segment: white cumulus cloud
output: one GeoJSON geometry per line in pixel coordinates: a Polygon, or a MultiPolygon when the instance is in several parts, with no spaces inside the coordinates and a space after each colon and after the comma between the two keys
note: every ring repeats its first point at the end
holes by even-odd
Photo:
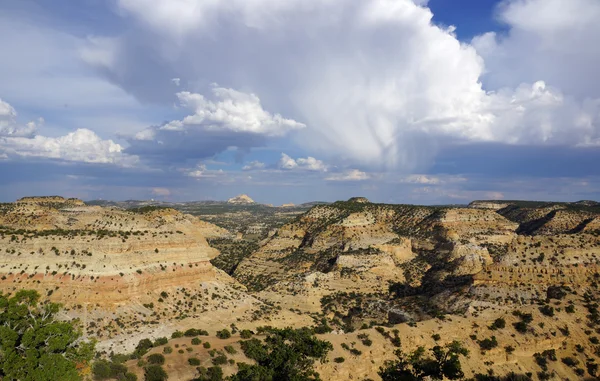
{"type": "Polygon", "coordinates": [[[282,153],[281,157],[277,164],[277,168],[285,170],[303,170],[325,172],[327,171],[327,166],[320,160],[316,159],[313,157],[300,158],[294,159],[288,155],[284,153],[282,153]]]}
{"type": "MultiPolygon", "coordinates": [[[[353,0],[234,0],[228,1],[180,0],[118,0],[119,8],[138,22],[139,36],[158,37],[158,44],[149,44],[159,55],[178,56],[180,60],[165,60],[165,66],[185,77],[230,84],[235,88],[252,89],[253,95],[220,88],[215,89],[216,102],[197,94],[181,93],[180,98],[197,110],[194,115],[164,128],[185,128],[186,123],[208,123],[234,131],[255,131],[272,136],[284,131],[299,130],[299,144],[328,161],[335,159],[347,164],[412,170],[432,162],[437,148],[450,141],[473,143],[598,145],[600,126],[600,81],[595,73],[600,61],[596,40],[600,38],[600,3],[596,0],[505,0],[498,11],[499,20],[507,25],[507,33],[481,35],[469,43],[457,40],[453,27],[442,27],[434,24],[426,1],[398,0],[357,1],[353,0]],[[271,109],[302,121],[307,127],[264,111],[258,97],[265,100],[271,109]]],[[[122,49],[122,60],[104,69],[121,76],[136,65],[129,64],[137,59],[122,49]]],[[[138,46],[124,37],[119,43],[138,46]]],[[[123,81],[134,93],[137,87],[123,81]]]]}
{"type": "Polygon", "coordinates": [[[207,168],[205,164],[200,164],[195,168],[185,171],[186,175],[190,177],[198,179],[203,178],[212,178],[219,177],[225,175],[225,173],[222,169],[216,170],[211,170],[207,168]]]}
{"type": "Polygon", "coordinates": [[[264,169],[266,165],[265,164],[265,163],[258,161],[252,161],[247,164],[248,165],[243,166],[242,170],[247,171],[264,169]]]}
{"type": "Polygon", "coordinates": [[[17,112],[10,104],[0,99],[0,136],[25,137],[31,136],[35,134],[39,126],[43,124],[44,122],[43,118],[39,118],[37,122],[31,121],[23,125],[17,124],[17,112]]]}
{"type": "Polygon", "coordinates": [[[371,177],[370,175],[364,172],[357,169],[351,169],[353,170],[348,170],[344,172],[331,174],[331,175],[325,178],[325,180],[330,181],[362,181],[370,179],[371,177]]]}
{"type": "MultiPolygon", "coordinates": [[[[292,130],[304,128],[304,124],[285,118],[278,114],[272,114],[263,109],[259,98],[254,94],[250,94],[227,88],[213,87],[212,92],[216,100],[210,101],[200,94],[187,92],[181,92],[177,94],[182,106],[195,111],[193,115],[185,117],[177,127],[182,129],[189,125],[203,125],[208,129],[225,129],[237,132],[246,132],[276,136],[281,136],[292,130]]],[[[163,127],[167,129],[169,125],[163,127]]]]}
{"type": "Polygon", "coordinates": [[[111,164],[123,166],[130,166],[135,165],[138,161],[137,157],[127,155],[123,153],[123,147],[111,140],[103,140],[91,130],[85,129],[78,129],[58,138],[37,135],[32,138],[22,137],[0,137],[0,151],[10,157],[22,157],[52,159],[73,162],[94,163],[111,164]]]}

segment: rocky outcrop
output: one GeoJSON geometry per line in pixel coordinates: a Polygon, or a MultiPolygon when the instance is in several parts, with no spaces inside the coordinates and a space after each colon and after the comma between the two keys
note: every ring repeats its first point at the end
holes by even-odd
{"type": "Polygon", "coordinates": [[[499,201],[474,201],[468,204],[469,208],[484,209],[488,209],[496,211],[506,207],[510,205],[511,204],[499,201]]]}
{"type": "Polygon", "coordinates": [[[255,202],[253,199],[248,196],[244,194],[228,199],[227,203],[232,204],[241,205],[250,204],[254,204],[255,202]]]}
{"type": "Polygon", "coordinates": [[[349,199],[348,202],[361,203],[370,203],[370,201],[365,197],[353,197],[349,199]]]}
{"type": "Polygon", "coordinates": [[[0,292],[10,293],[22,288],[38,290],[43,297],[61,303],[71,317],[80,317],[86,324],[100,315],[112,317],[93,322],[98,338],[136,331],[140,323],[167,321],[183,314],[196,317],[210,309],[217,311],[227,304],[217,299],[204,297],[204,290],[209,286],[230,294],[236,288],[243,288],[233,279],[211,265],[210,260],[218,255],[218,251],[207,244],[206,237],[229,236],[230,232],[189,215],[185,215],[172,209],[150,208],[132,211],[86,205],[78,201],[53,197],[49,198],[23,199],[0,211],[0,292]],[[162,295],[177,293],[184,289],[189,298],[200,293],[201,297],[185,300],[185,306],[173,304],[162,295]],[[164,304],[160,315],[151,310],[156,303],[164,304]],[[116,318],[121,324],[116,327],[108,328],[116,318]]]}

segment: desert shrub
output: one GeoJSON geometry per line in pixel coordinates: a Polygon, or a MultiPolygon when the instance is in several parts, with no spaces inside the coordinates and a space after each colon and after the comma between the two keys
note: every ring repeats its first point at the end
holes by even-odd
{"type": "Polygon", "coordinates": [[[191,340],[191,344],[194,345],[199,345],[201,344],[201,340],[199,338],[195,337],[191,340]]]}
{"type": "Polygon", "coordinates": [[[334,362],[337,363],[341,363],[345,362],[345,358],[343,357],[336,357],[335,359],[334,357],[334,362]]]}
{"type": "Polygon", "coordinates": [[[551,374],[545,371],[541,371],[543,372],[537,372],[538,378],[541,381],[545,381],[550,380],[551,376],[551,374]]]}
{"type": "Polygon", "coordinates": [[[432,357],[427,356],[425,348],[420,347],[409,355],[404,354],[400,349],[396,351],[397,360],[393,361],[386,361],[384,367],[381,367],[378,373],[383,381],[412,380],[421,380],[427,378],[439,380],[446,378],[453,380],[462,379],[464,376],[460,362],[460,356],[468,356],[468,350],[462,346],[460,342],[454,341],[444,347],[436,346],[431,349],[432,357]]]}
{"type": "Polygon", "coordinates": [[[323,334],[328,333],[333,331],[333,330],[329,325],[326,319],[324,317],[322,320],[321,318],[320,324],[314,327],[313,329],[314,333],[319,334],[323,334]]]}
{"type": "Polygon", "coordinates": [[[171,338],[180,338],[184,336],[183,332],[179,331],[176,331],[172,333],[171,338]]]}
{"type": "Polygon", "coordinates": [[[526,333],[528,329],[528,324],[522,321],[518,321],[520,322],[513,323],[514,329],[521,333],[526,333]]]}
{"type": "Polygon", "coordinates": [[[165,346],[163,349],[163,353],[167,354],[171,354],[173,352],[173,348],[169,346],[165,346]]]}
{"type": "Polygon", "coordinates": [[[153,342],[154,347],[155,347],[167,344],[168,342],[168,338],[164,337],[163,337],[156,339],[154,343],[153,342]]]}
{"type": "Polygon", "coordinates": [[[152,354],[146,358],[149,364],[159,365],[163,365],[165,362],[165,358],[162,354],[154,353],[156,354],[152,354]]]}
{"type": "Polygon", "coordinates": [[[566,365],[570,367],[574,367],[578,365],[579,363],[579,361],[578,360],[571,357],[566,357],[561,359],[561,361],[566,365]]]}
{"type": "Polygon", "coordinates": [[[372,340],[370,339],[368,334],[362,333],[357,336],[361,341],[363,345],[367,346],[371,346],[372,344],[372,340]]]}
{"type": "Polygon", "coordinates": [[[138,359],[142,357],[152,348],[153,348],[153,342],[146,338],[139,341],[132,355],[133,358],[138,358],[138,359]]]}
{"type": "Polygon", "coordinates": [[[251,338],[252,334],[252,331],[245,329],[247,330],[242,330],[240,333],[240,337],[243,339],[247,339],[251,338]]]}
{"type": "Polygon", "coordinates": [[[198,330],[194,328],[190,328],[184,332],[184,336],[188,337],[192,337],[199,336],[200,333],[199,330],[198,330]]]}
{"type": "Polygon", "coordinates": [[[563,287],[561,286],[549,286],[547,290],[547,299],[555,299],[559,300],[563,299],[566,295],[567,294],[563,287]]]}
{"type": "Polygon", "coordinates": [[[232,381],[259,380],[304,380],[319,379],[313,368],[314,360],[323,359],[332,348],[331,343],[318,339],[310,328],[297,329],[287,328],[285,329],[269,329],[264,343],[256,338],[240,342],[242,350],[247,357],[257,362],[253,365],[239,364],[238,373],[230,377],[232,381]]]}
{"type": "MultiPolygon", "coordinates": [[[[198,376],[192,381],[219,381],[223,380],[223,372],[221,366],[215,366],[208,368],[201,367],[197,368],[198,376]]],[[[263,378],[244,378],[244,380],[263,380],[263,378]]]]}
{"type": "Polygon", "coordinates": [[[204,342],[203,345],[203,347],[207,349],[210,348],[211,348],[211,344],[208,342],[204,342]]]}
{"type": "Polygon", "coordinates": [[[227,359],[226,355],[222,354],[219,354],[219,355],[213,358],[212,361],[213,365],[223,365],[227,363],[227,359]]]}
{"type": "Polygon", "coordinates": [[[434,334],[431,336],[434,341],[439,341],[441,338],[442,337],[438,334],[434,334]]]}
{"type": "Polygon", "coordinates": [[[505,328],[506,324],[505,319],[501,318],[497,318],[489,327],[489,329],[494,330],[501,329],[505,328]]]}
{"type": "Polygon", "coordinates": [[[95,361],[92,367],[92,372],[94,379],[99,380],[105,380],[119,378],[124,378],[128,370],[125,365],[105,360],[99,360],[95,361]]]}
{"type": "Polygon", "coordinates": [[[539,308],[539,309],[541,313],[545,315],[550,317],[554,316],[554,308],[548,305],[545,305],[539,308]]]}
{"type": "Polygon", "coordinates": [[[541,353],[536,353],[534,354],[534,358],[537,364],[541,367],[544,372],[548,370],[547,369],[548,360],[553,361],[557,361],[556,351],[553,349],[549,350],[546,350],[541,353]]]}
{"type": "Polygon", "coordinates": [[[200,363],[201,363],[199,359],[194,357],[190,357],[192,358],[188,358],[188,361],[189,365],[196,366],[200,365],[200,363]]]}
{"type": "Polygon", "coordinates": [[[227,353],[232,354],[236,354],[237,352],[233,346],[229,345],[228,345],[224,347],[224,349],[227,353]]]}
{"type": "Polygon", "coordinates": [[[565,309],[566,312],[572,314],[570,313],[575,313],[575,306],[571,304],[571,305],[566,306],[565,309]]]}
{"type": "Polygon", "coordinates": [[[534,358],[537,364],[544,370],[546,370],[548,362],[546,357],[542,356],[538,353],[537,352],[534,356],[534,358]]]}
{"type": "Polygon", "coordinates": [[[147,381],[164,381],[168,379],[168,376],[164,369],[159,365],[148,365],[144,370],[144,380],[147,381]]]}
{"type": "Polygon", "coordinates": [[[487,338],[479,341],[478,343],[482,351],[489,350],[490,350],[498,346],[498,343],[495,336],[490,337],[492,338],[487,338]]]}
{"type": "Polygon", "coordinates": [[[218,338],[223,339],[227,339],[231,337],[231,332],[227,329],[223,329],[219,331],[218,331],[216,335],[218,338]]]}
{"type": "Polygon", "coordinates": [[[477,381],[532,381],[532,379],[529,375],[523,374],[518,374],[511,372],[504,376],[496,376],[492,374],[475,374],[472,380],[477,381]]]}
{"type": "Polygon", "coordinates": [[[587,372],[593,377],[596,377],[598,370],[598,364],[597,364],[592,360],[588,360],[586,363],[587,372]]]}

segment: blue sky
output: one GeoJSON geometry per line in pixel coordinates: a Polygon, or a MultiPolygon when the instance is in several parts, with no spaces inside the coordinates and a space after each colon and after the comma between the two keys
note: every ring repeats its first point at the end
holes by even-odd
{"type": "Polygon", "coordinates": [[[596,73],[599,63],[600,5],[597,0],[238,0],[218,1],[196,0],[8,0],[0,3],[0,129],[0,201],[11,201],[22,196],[58,194],[79,198],[192,200],[225,199],[244,192],[263,203],[330,201],[363,195],[375,201],[431,204],[466,203],[474,199],[522,199],[561,200],[600,199],[600,80],[596,73]]]}

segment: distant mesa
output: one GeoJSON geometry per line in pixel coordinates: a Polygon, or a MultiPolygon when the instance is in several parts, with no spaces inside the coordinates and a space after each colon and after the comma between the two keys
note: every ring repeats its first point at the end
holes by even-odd
{"type": "Polygon", "coordinates": [[[290,207],[295,207],[295,204],[291,203],[286,203],[284,204],[283,204],[279,207],[283,208],[290,207]]]}
{"type": "Polygon", "coordinates": [[[370,203],[370,202],[367,198],[363,197],[353,197],[349,199],[348,202],[361,203],[370,203]]]}
{"type": "Polygon", "coordinates": [[[506,207],[511,204],[506,202],[489,200],[477,200],[472,202],[468,205],[470,208],[481,209],[499,210],[506,207]]]}
{"type": "Polygon", "coordinates": [[[246,194],[242,194],[235,197],[231,198],[226,203],[240,205],[253,204],[256,202],[246,194]]]}
{"type": "Polygon", "coordinates": [[[600,204],[599,202],[591,200],[583,200],[579,201],[573,203],[576,205],[589,206],[599,206],[600,204]]]}
{"type": "Polygon", "coordinates": [[[63,204],[66,206],[82,206],[86,204],[82,200],[75,198],[66,198],[59,196],[31,196],[21,198],[16,201],[17,204],[63,204]]]}

